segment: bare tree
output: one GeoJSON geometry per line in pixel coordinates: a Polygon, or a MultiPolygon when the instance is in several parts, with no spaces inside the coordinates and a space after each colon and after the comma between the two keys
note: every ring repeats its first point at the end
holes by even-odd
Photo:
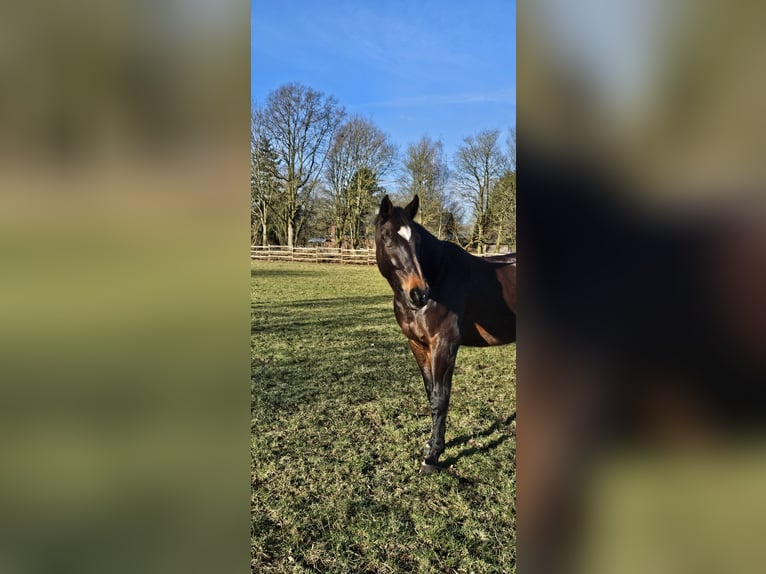
{"type": "Polygon", "coordinates": [[[447,208],[446,186],[448,175],[448,168],[443,156],[443,145],[441,141],[434,141],[425,135],[417,142],[408,146],[403,161],[402,176],[400,180],[400,192],[407,197],[407,202],[413,195],[418,194],[420,201],[418,215],[422,224],[436,234],[439,239],[444,238],[450,214],[447,208]]]}
{"type": "Polygon", "coordinates": [[[332,216],[336,242],[340,244],[345,234],[348,233],[353,247],[358,247],[361,242],[365,220],[376,203],[375,194],[379,187],[378,183],[380,179],[391,167],[396,154],[396,149],[383,132],[369,121],[355,115],[340,127],[335,136],[328,155],[326,173],[328,195],[332,205],[332,216]]]}
{"type": "Polygon", "coordinates": [[[499,251],[501,245],[507,242],[515,246],[516,224],[516,172],[509,169],[504,172],[491,189],[489,207],[490,220],[495,233],[495,252],[499,251]]]}
{"type": "Polygon", "coordinates": [[[490,221],[490,196],[494,185],[504,172],[507,165],[507,158],[502,154],[498,141],[500,132],[496,130],[486,130],[480,132],[475,136],[466,137],[456,153],[454,162],[456,183],[461,194],[471,208],[474,220],[474,238],[479,253],[484,252],[487,231],[490,221]]]}
{"type": "Polygon", "coordinates": [[[516,171],[516,161],[517,139],[517,131],[515,127],[509,129],[508,135],[506,140],[507,152],[507,157],[509,164],[509,169],[515,173],[516,171]]]}
{"type": "Polygon", "coordinates": [[[250,138],[251,152],[251,239],[254,244],[258,234],[262,245],[267,245],[271,214],[274,208],[274,201],[279,191],[279,183],[277,179],[277,154],[273,149],[269,140],[263,132],[258,110],[251,116],[251,134],[250,138]]]}
{"type": "Polygon", "coordinates": [[[311,195],[316,187],[325,162],[328,145],[346,113],[335,98],[298,83],[291,83],[282,86],[269,94],[266,105],[261,114],[263,130],[278,156],[277,178],[281,183],[282,200],[278,216],[288,245],[293,247],[311,205],[311,195]]]}
{"type": "Polygon", "coordinates": [[[489,215],[495,234],[495,251],[499,251],[501,244],[509,243],[515,248],[516,226],[516,129],[512,128],[507,132],[506,143],[506,168],[503,174],[492,187],[490,195],[489,215]]]}

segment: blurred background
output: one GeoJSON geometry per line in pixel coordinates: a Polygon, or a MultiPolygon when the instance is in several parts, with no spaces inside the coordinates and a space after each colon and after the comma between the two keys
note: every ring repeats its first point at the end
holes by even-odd
{"type": "MultiPolygon", "coordinates": [[[[248,539],[248,250],[249,4],[242,2],[108,3],[78,0],[65,4],[5,4],[0,19],[0,362],[2,369],[0,392],[0,572],[226,571],[246,568],[248,539]]],[[[518,447],[519,572],[761,572],[766,503],[762,431],[766,280],[763,225],[764,141],[763,7],[753,2],[577,2],[539,0],[518,6],[518,225],[521,274],[518,447]]]]}
{"type": "Polygon", "coordinates": [[[222,572],[246,569],[248,544],[249,296],[248,251],[249,2],[102,2],[78,0],[67,3],[5,3],[0,10],[0,311],[0,444],[4,456],[0,471],[0,572],[222,572]]]}
{"type": "Polygon", "coordinates": [[[749,2],[570,2],[546,0],[518,5],[518,248],[520,255],[518,474],[519,572],[759,572],[766,560],[760,540],[766,531],[766,516],[764,431],[766,363],[766,213],[764,169],[766,80],[762,64],[766,43],[756,24],[764,19],[764,6],[749,2]]]}

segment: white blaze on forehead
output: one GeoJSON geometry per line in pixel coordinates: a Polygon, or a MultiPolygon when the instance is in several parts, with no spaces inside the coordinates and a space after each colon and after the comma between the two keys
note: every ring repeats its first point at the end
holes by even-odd
{"type": "Polygon", "coordinates": [[[399,229],[397,233],[407,241],[409,241],[411,237],[411,229],[409,226],[405,225],[399,229]]]}

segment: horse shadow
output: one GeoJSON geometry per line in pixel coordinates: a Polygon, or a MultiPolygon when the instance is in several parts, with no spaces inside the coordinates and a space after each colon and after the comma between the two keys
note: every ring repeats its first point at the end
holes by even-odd
{"type": "MultiPolygon", "coordinates": [[[[454,455],[440,461],[440,467],[444,468],[448,468],[464,458],[469,457],[481,452],[489,452],[515,435],[515,429],[481,446],[473,446],[463,449],[454,455]]],[[[478,433],[472,434],[467,434],[456,437],[446,443],[445,448],[453,447],[467,444],[470,440],[490,436],[502,427],[507,427],[516,420],[516,411],[503,420],[498,420],[486,429],[478,433]]]]}

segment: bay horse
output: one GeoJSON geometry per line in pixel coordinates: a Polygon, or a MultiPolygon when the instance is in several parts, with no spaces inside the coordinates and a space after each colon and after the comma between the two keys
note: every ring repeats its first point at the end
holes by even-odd
{"type": "Polygon", "coordinates": [[[405,207],[395,207],[386,195],[381,202],[375,225],[376,259],[378,269],[393,289],[395,317],[408,342],[422,375],[432,417],[432,434],[427,444],[420,472],[426,474],[438,469],[438,460],[445,448],[445,429],[454,367],[459,345],[482,347],[507,344],[516,341],[516,255],[507,255],[483,258],[471,255],[458,245],[438,239],[414,221],[419,205],[419,198],[417,194],[405,207]]]}

